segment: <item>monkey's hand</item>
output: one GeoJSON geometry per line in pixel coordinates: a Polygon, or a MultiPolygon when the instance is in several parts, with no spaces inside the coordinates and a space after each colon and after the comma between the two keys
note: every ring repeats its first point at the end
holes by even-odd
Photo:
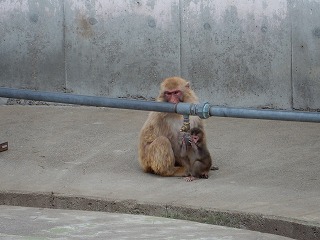
{"type": "Polygon", "coordinates": [[[190,145],[189,141],[190,137],[190,134],[189,133],[181,132],[180,131],[179,136],[180,153],[181,158],[182,157],[188,156],[187,155],[187,150],[190,145]]]}
{"type": "Polygon", "coordinates": [[[183,142],[188,146],[190,146],[190,133],[184,132],[180,132],[179,135],[179,145],[181,146],[183,142]]]}
{"type": "Polygon", "coordinates": [[[180,148],[181,146],[180,151],[180,156],[182,157],[186,157],[187,153],[187,148],[186,143],[184,138],[182,138],[180,148]]]}
{"type": "Polygon", "coordinates": [[[196,151],[198,150],[198,147],[195,142],[190,139],[190,143],[193,150],[196,151]]]}

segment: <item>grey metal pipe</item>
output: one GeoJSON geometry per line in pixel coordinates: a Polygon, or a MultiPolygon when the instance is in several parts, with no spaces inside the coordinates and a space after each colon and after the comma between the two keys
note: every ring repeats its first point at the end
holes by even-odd
{"type": "Polygon", "coordinates": [[[180,103],[176,104],[159,102],[155,102],[136,100],[132,100],[91,96],[68,94],[64,93],[27,90],[8,88],[0,88],[0,97],[11,98],[34,100],[39,101],[54,102],[72,104],[104,107],[128,109],[176,113],[184,115],[196,115],[202,118],[207,118],[211,116],[229,117],[244,118],[277,120],[314,122],[320,122],[320,113],[314,112],[300,112],[290,111],[268,110],[263,110],[240,108],[232,108],[211,106],[209,103],[194,104],[186,103],[180,103]]]}
{"type": "Polygon", "coordinates": [[[176,108],[175,104],[170,103],[154,102],[138,100],[132,100],[113,98],[99,97],[95,96],[79,95],[63,93],[55,92],[50,92],[29,90],[9,88],[0,88],[0,97],[32,100],[49,102],[53,102],[71,104],[92,106],[103,107],[118,108],[140,110],[153,111],[174,113],[176,112],[176,108]]]}
{"type": "Polygon", "coordinates": [[[220,107],[216,107],[210,106],[210,115],[213,116],[225,117],[244,118],[256,119],[277,120],[288,121],[311,122],[320,122],[320,113],[318,112],[287,111],[281,110],[263,110],[243,108],[234,108],[220,107]]]}

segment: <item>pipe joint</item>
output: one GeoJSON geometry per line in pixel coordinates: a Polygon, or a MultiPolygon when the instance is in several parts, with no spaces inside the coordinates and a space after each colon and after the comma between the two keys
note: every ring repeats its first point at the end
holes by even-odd
{"type": "Polygon", "coordinates": [[[210,117],[210,104],[208,102],[204,102],[204,103],[197,104],[196,107],[196,115],[203,119],[206,119],[210,117]]]}
{"type": "Polygon", "coordinates": [[[199,116],[200,118],[205,119],[210,117],[210,105],[208,102],[204,102],[204,103],[197,104],[189,103],[180,103],[176,104],[175,109],[176,109],[176,113],[180,114],[185,115],[199,116]]]}

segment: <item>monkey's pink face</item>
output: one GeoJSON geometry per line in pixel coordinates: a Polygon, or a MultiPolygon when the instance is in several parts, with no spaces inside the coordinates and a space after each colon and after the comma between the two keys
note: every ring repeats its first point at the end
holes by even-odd
{"type": "Polygon", "coordinates": [[[195,135],[191,135],[191,140],[195,143],[197,143],[199,140],[199,136],[195,135]]]}
{"type": "Polygon", "coordinates": [[[165,100],[168,102],[177,104],[176,103],[182,102],[182,97],[183,95],[181,90],[173,90],[169,91],[165,91],[164,94],[165,100]]]}

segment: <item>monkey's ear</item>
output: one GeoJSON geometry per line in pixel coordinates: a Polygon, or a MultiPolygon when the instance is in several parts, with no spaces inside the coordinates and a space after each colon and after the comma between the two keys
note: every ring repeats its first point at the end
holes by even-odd
{"type": "Polygon", "coordinates": [[[188,81],[185,86],[186,88],[190,88],[190,83],[188,81]]]}

